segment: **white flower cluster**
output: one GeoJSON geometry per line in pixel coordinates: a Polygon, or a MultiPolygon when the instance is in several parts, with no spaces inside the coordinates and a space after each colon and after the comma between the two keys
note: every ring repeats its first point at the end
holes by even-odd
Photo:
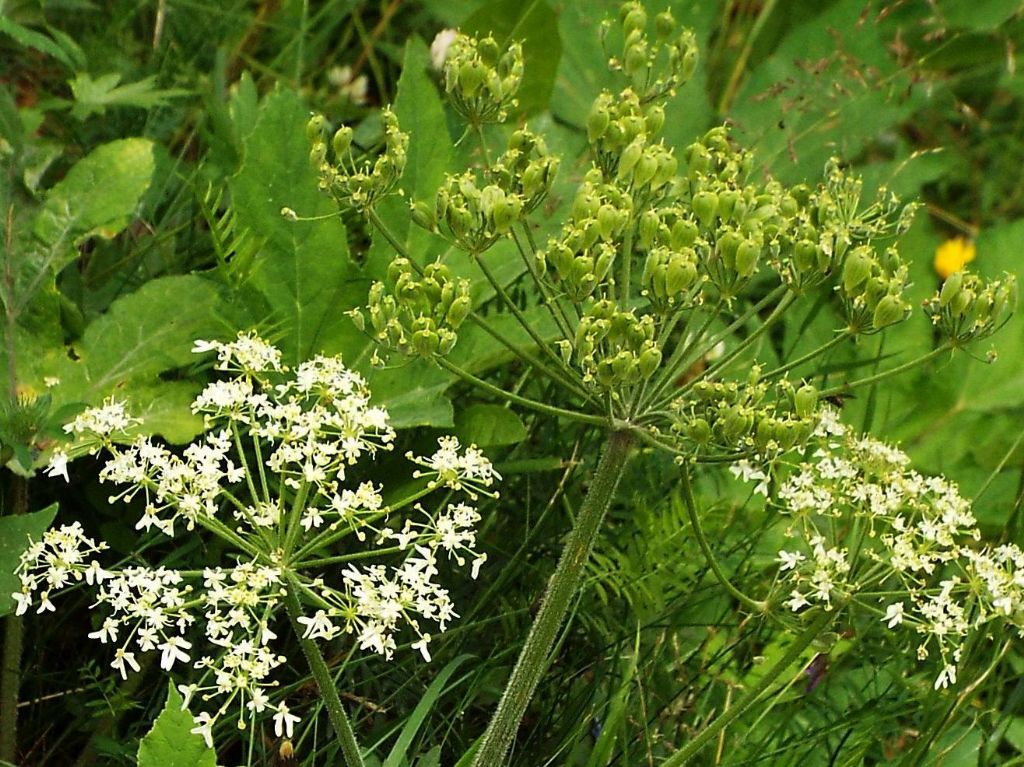
{"type": "MultiPolygon", "coordinates": [[[[334,357],[317,357],[288,370],[277,349],[253,334],[241,334],[233,343],[197,341],[194,352],[217,352],[217,368],[230,376],[209,384],[193,402],[193,411],[204,416],[206,432],[182,450],[173,450],[145,436],[123,443],[135,422],[122,403],[109,401],[78,416],[66,431],[82,437],[88,453],[105,447],[110,456],[99,479],[125,486],[110,502],[140,500],[143,510],[135,529],[172,536],[181,528],[203,528],[238,550],[242,562],[233,567],[188,571],[134,566],[107,572],[92,557],[107,547],[85,536],[79,523],[48,532],[23,555],[18,570],[22,588],[15,596],[20,614],[37,604],[39,612],[53,610],[50,593],[83,580],[99,588],[95,606],[104,610],[101,626],[89,636],[116,646],[112,667],[124,676],[139,669],[138,653],[159,652],[162,669],[190,663],[201,675],[196,682],[180,686],[186,700],[216,700],[215,710],[196,714],[196,730],[212,743],[213,726],[231,705],[238,706],[240,723],[272,710],[276,732],[291,734],[298,719],[283,702],[270,702],[271,674],[287,660],[273,651],[273,619],[290,587],[315,611],[298,619],[306,638],[330,640],[348,634],[359,647],[391,658],[400,632],[411,629],[417,640],[412,644],[429,662],[431,631],[442,632],[457,615],[447,590],[438,583],[438,561],[444,557],[463,567],[470,560],[474,579],[487,556],[475,550],[479,513],[467,503],[449,502],[430,513],[418,502],[437,487],[463,492],[471,501],[489,490],[499,475],[475,445],[464,449],[454,437],[443,438],[430,458],[408,456],[419,467],[413,476],[430,478],[426,488],[403,501],[385,505],[380,487],[369,481],[345,487],[346,472],[362,458],[393,447],[395,435],[384,409],[371,405],[366,381],[334,357]],[[349,561],[374,555],[367,545],[405,553],[397,565],[356,565],[349,561]],[[361,548],[340,554],[335,545],[350,534],[361,548]],[[306,574],[336,564],[338,578],[306,574]],[[195,626],[204,626],[205,642],[199,646],[195,626]],[[401,520],[396,513],[409,505],[413,513],[401,520]]],[[[57,452],[49,473],[66,477],[67,454],[57,452]]]]}
{"type": "Polygon", "coordinates": [[[414,477],[432,477],[431,481],[436,485],[443,485],[452,489],[466,491],[470,498],[476,500],[478,494],[497,496],[488,490],[495,480],[501,480],[500,476],[493,468],[490,462],[475,446],[471,446],[460,452],[461,447],[457,438],[453,436],[445,436],[438,439],[438,450],[428,458],[417,457],[410,453],[406,455],[408,459],[427,469],[426,471],[416,470],[414,477]]]}
{"type": "Polygon", "coordinates": [[[979,546],[980,534],[968,503],[953,484],[940,477],[925,477],[909,468],[910,460],[902,451],[870,438],[858,437],[840,423],[834,412],[826,411],[817,433],[821,446],[782,483],[776,496],[781,511],[791,519],[786,533],[794,543],[778,554],[781,576],[791,590],[786,603],[794,612],[813,605],[832,610],[837,602],[865,607],[889,627],[906,626],[917,634],[917,657],[923,660],[936,648],[943,665],[935,683],[936,689],[956,682],[956,668],[966,638],[992,620],[1006,620],[1024,635],[1024,552],[1014,544],[988,548],[979,546]]]}

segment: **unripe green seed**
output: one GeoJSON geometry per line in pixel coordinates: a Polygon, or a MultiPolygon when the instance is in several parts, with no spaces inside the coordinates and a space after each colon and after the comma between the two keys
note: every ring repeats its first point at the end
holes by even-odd
{"type": "Polygon", "coordinates": [[[962,272],[953,272],[945,281],[940,292],[939,299],[939,306],[942,308],[946,307],[960,291],[964,276],[962,272]]]}
{"type": "Polygon", "coordinates": [[[322,143],[326,127],[326,121],[323,115],[319,114],[314,114],[306,124],[306,131],[307,139],[312,143],[322,143]]]}
{"type": "Polygon", "coordinates": [[[818,402],[818,395],[817,390],[813,385],[805,384],[798,389],[794,396],[794,409],[797,415],[802,418],[808,418],[813,414],[818,402]]]}
{"type": "Polygon", "coordinates": [[[694,195],[692,202],[692,208],[702,226],[706,229],[712,228],[717,213],[718,205],[718,196],[714,192],[706,191],[702,191],[694,195]]]}
{"type": "Polygon", "coordinates": [[[880,300],[875,309],[872,320],[873,326],[877,329],[881,329],[890,325],[894,324],[903,320],[905,316],[905,307],[901,299],[897,296],[889,294],[885,296],[880,300]]]}
{"type": "Polygon", "coordinates": [[[343,156],[347,154],[351,146],[353,138],[353,130],[347,126],[342,126],[335,133],[332,139],[332,147],[336,160],[339,161],[343,156]]]}

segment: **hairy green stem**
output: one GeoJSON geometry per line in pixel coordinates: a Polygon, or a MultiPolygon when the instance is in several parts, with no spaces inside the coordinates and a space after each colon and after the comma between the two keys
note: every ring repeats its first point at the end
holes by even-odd
{"type": "MultiPolygon", "coordinates": [[[[0,761],[15,763],[17,753],[17,730],[18,696],[21,676],[20,672],[24,626],[22,617],[12,614],[5,619],[3,652],[0,668],[0,761]]],[[[26,479],[10,474],[10,507],[12,515],[20,515],[27,512],[28,502],[28,485],[26,479]]]]}
{"type": "Polygon", "coordinates": [[[344,761],[347,767],[365,767],[361,752],[350,723],[342,705],[336,686],[321,652],[315,641],[303,636],[304,628],[297,620],[302,616],[302,608],[298,598],[298,592],[301,587],[296,577],[290,572],[287,577],[286,605],[291,623],[320,692],[331,723],[342,751],[344,761]]]}
{"type": "Polygon", "coordinates": [[[686,763],[706,746],[726,727],[741,716],[757,702],[768,689],[801,655],[811,644],[835,619],[838,611],[828,612],[823,611],[793,642],[782,657],[731,707],[712,722],[685,746],[662,763],[661,767],[680,767],[686,763]]]}
{"type": "Polygon", "coordinates": [[[627,431],[614,431],[608,437],[601,459],[554,573],[550,577],[544,598],[505,690],[472,762],[472,767],[501,767],[515,737],[528,704],[538,684],[548,667],[552,650],[571,602],[582,580],[584,570],[633,444],[632,435],[627,431]]]}

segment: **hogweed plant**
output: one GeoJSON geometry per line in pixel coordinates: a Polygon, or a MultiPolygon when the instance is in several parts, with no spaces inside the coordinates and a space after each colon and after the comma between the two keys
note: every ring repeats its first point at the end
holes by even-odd
{"type": "Polygon", "coordinates": [[[887,330],[909,318],[908,268],[897,246],[915,211],[884,190],[866,200],[860,182],[832,160],[819,186],[787,186],[753,173],[753,157],[718,127],[678,154],[660,139],[667,103],[695,71],[697,52],[692,32],[680,30],[669,11],[650,19],[641,2],[629,2],[601,29],[612,72],[624,81],[620,90],[600,93],[584,121],[591,158],[569,195],[568,214],[555,235],[540,243],[535,236],[559,169],[569,162],[551,153],[543,137],[524,125],[506,128],[500,155],[489,147],[512,108],[522,73],[522,49],[456,35],[447,49],[440,80],[454,110],[480,143],[479,164],[447,175],[432,199],[411,200],[409,218],[469,257],[494,294],[486,313],[475,311],[466,277],[455,277],[442,256],[418,262],[378,212],[378,201],[396,190],[408,147],[393,114],[385,112],[385,150],[377,159],[356,160],[351,129],[342,127],[329,139],[325,119],[316,115],[309,124],[313,162],[323,189],[343,208],[355,209],[396,252],[383,281],[372,284],[366,309],[351,311],[352,318],[376,343],[379,364],[394,357],[428,359],[487,396],[605,433],[601,457],[511,677],[472,763],[477,767],[501,765],[542,675],[627,460],[638,445],[665,451],[677,459],[694,537],[714,574],[745,611],[776,619],[794,612],[805,621],[793,646],[760,683],[665,764],[681,764],[751,705],[849,605],[866,599],[888,624],[914,626],[923,636],[920,653],[937,651],[944,663],[938,686],[954,681],[959,637],[982,618],[1019,613],[1019,551],[970,549],[976,530],[965,504],[947,484],[910,473],[901,454],[826,425],[834,422],[821,405],[825,398],[870,385],[987,337],[1006,321],[1017,299],[1012,276],[986,284],[973,275],[954,274],[924,307],[941,339],[936,348],[905,364],[826,388],[816,379],[813,363],[836,346],[887,330]],[[711,551],[692,490],[693,479],[706,465],[729,466],[764,490],[802,456],[804,461],[785,483],[776,500],[796,540],[779,558],[790,590],[755,599],[736,588],[711,551]],[[751,364],[760,344],[801,296],[829,294],[844,323],[824,346],[770,368],[751,364]],[[560,396],[554,400],[527,387],[511,391],[471,373],[449,356],[466,322],[479,327],[560,396]],[[501,281],[483,254],[509,240],[521,265],[516,292],[501,281]],[[839,547],[833,538],[841,517],[855,523],[854,543],[839,547]],[[510,339],[493,318],[503,312],[518,324],[527,342],[510,339]],[[960,614],[952,601],[966,590],[989,589],[960,614]],[[824,427],[829,439],[814,453],[824,427]]]}
{"type": "Polygon", "coordinates": [[[118,401],[84,411],[64,428],[74,441],[51,457],[49,474],[65,476],[68,458],[97,451],[110,455],[99,477],[122,488],[109,498],[111,503],[137,502],[144,507],[135,527],[142,535],[154,530],[169,538],[204,531],[221,541],[234,563],[187,571],[134,563],[108,568],[99,559],[106,545],[87,536],[78,522],[49,530],[22,555],[17,571],[22,589],[14,595],[18,614],[51,612],[55,593],[82,583],[96,589],[94,608],[103,615],[98,628],[88,636],[113,647],[112,667],[123,677],[140,670],[139,655],[156,651],[164,671],[191,667],[193,680],[179,686],[186,704],[198,709],[194,730],[212,744],[215,725],[224,718],[233,718],[242,730],[269,716],[279,737],[291,737],[299,717],[275,691],[286,657],[279,653],[282,612],[298,637],[348,764],[362,764],[361,755],[318,642],[347,635],[359,649],[391,658],[402,635],[429,661],[431,640],[457,618],[456,608],[438,577],[442,560],[469,567],[474,578],[487,556],[475,550],[478,513],[472,503],[482,495],[493,496],[497,474],[480,451],[445,436],[431,456],[408,456],[420,488],[398,501],[385,504],[382,485],[349,479],[357,467],[393,448],[395,435],[385,410],[373,405],[365,380],[334,357],[318,356],[288,370],[277,349],[255,335],[242,333],[233,342],[197,342],[194,352],[217,354],[216,369],[226,374],[199,393],[191,408],[204,419],[205,433],[179,452],[130,431],[137,422],[118,401]],[[440,503],[426,504],[436,490],[444,494],[440,503]]]}

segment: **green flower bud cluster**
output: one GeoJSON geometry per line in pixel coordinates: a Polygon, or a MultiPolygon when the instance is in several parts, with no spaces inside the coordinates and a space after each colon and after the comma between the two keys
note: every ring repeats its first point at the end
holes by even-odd
{"type": "Polygon", "coordinates": [[[691,307],[699,303],[702,280],[699,274],[699,260],[696,252],[691,246],[678,249],[663,246],[659,246],[648,250],[641,279],[643,295],[648,298],[656,311],[664,313],[683,307],[691,307]]]}
{"type": "Polygon", "coordinates": [[[853,249],[848,255],[843,266],[841,279],[836,288],[840,295],[846,320],[850,331],[863,334],[874,333],[906,319],[911,311],[911,305],[902,295],[907,283],[908,270],[895,248],[890,248],[880,257],[870,246],[862,245],[853,249]]]}
{"type": "Polygon", "coordinates": [[[701,381],[684,397],[675,403],[675,421],[673,429],[694,454],[709,453],[749,452],[763,458],[770,458],[806,443],[813,433],[817,423],[818,392],[813,386],[805,384],[797,388],[785,378],[773,386],[760,379],[761,369],[755,365],[746,383],[701,381]]]}
{"type": "Polygon", "coordinates": [[[986,338],[991,335],[1009,320],[1016,307],[1018,296],[1018,287],[1016,277],[1006,273],[1002,279],[986,282],[976,275],[960,271],[953,273],[934,296],[924,302],[924,308],[941,334],[955,346],[964,346],[971,342],[986,338]]]}
{"type": "Polygon", "coordinates": [[[789,216],[795,211],[796,223],[791,233],[785,240],[779,257],[773,265],[785,282],[798,292],[819,285],[840,268],[850,248],[857,245],[902,234],[909,226],[916,208],[912,205],[902,205],[897,197],[881,188],[877,199],[865,208],[861,208],[862,196],[862,180],[846,173],[833,157],[825,166],[826,181],[812,193],[803,185],[792,188],[782,202],[782,214],[789,216]]]}
{"type": "Polygon", "coordinates": [[[573,202],[570,219],[558,237],[549,239],[546,249],[536,254],[539,272],[551,276],[571,301],[581,302],[592,296],[606,280],[611,280],[611,271],[619,251],[618,245],[631,218],[633,206],[633,197],[613,183],[605,183],[600,169],[592,168],[586,175],[573,202]]]}
{"type": "Polygon", "coordinates": [[[515,195],[523,201],[523,213],[530,213],[542,203],[549,193],[559,166],[559,158],[550,154],[543,137],[523,128],[513,132],[509,141],[508,148],[487,172],[488,178],[507,193],[515,195]]]}
{"type": "MultiPolygon", "coordinates": [[[[646,315],[639,317],[632,311],[621,311],[612,300],[602,299],[591,303],[586,309],[578,325],[573,345],[584,382],[610,392],[613,398],[618,398],[618,392],[624,386],[631,386],[650,379],[662,364],[662,353],[654,339],[656,326],[653,317],[646,315]]],[[[563,347],[566,361],[570,361],[572,351],[567,344],[563,347]]]]}
{"type": "Polygon", "coordinates": [[[491,35],[479,40],[459,33],[450,45],[444,62],[443,75],[445,89],[455,110],[473,126],[504,121],[510,108],[514,108],[518,103],[515,96],[521,84],[524,70],[522,46],[516,41],[503,51],[491,35]]]}
{"type": "MultiPolygon", "coordinates": [[[[457,330],[473,308],[469,293],[469,281],[465,279],[453,280],[446,265],[436,262],[430,263],[420,272],[406,258],[397,258],[389,265],[385,282],[374,282],[370,287],[367,312],[374,339],[384,348],[407,356],[431,358],[436,355],[446,356],[457,342],[457,330]]],[[[354,310],[349,314],[361,330],[365,329],[366,319],[362,311],[354,310]]]]}
{"type": "Polygon", "coordinates": [[[520,221],[526,211],[527,203],[522,194],[505,189],[498,183],[488,183],[481,187],[475,174],[470,170],[461,174],[447,174],[445,183],[436,193],[433,223],[436,229],[462,249],[472,254],[478,255],[486,250],[500,238],[508,234],[514,224],[520,221]]]}
{"type": "Polygon", "coordinates": [[[344,125],[333,134],[328,151],[326,121],[322,115],[314,115],[307,124],[307,136],[311,142],[310,163],[320,176],[319,188],[329,193],[339,202],[363,211],[370,209],[375,203],[393,192],[404,170],[407,160],[408,136],[400,131],[397,118],[391,110],[383,109],[381,115],[384,131],[384,152],[374,159],[357,160],[353,151],[353,130],[344,125]]]}
{"type": "Polygon", "coordinates": [[[752,163],[750,155],[731,146],[724,128],[715,128],[685,150],[691,223],[698,229],[694,247],[707,272],[709,287],[715,288],[720,298],[727,301],[735,297],[759,270],[763,257],[777,258],[780,240],[789,222],[779,213],[787,196],[778,182],[759,185],[745,181],[752,163]]]}
{"type": "Polygon", "coordinates": [[[677,164],[676,157],[661,143],[653,143],[653,137],[660,133],[665,120],[665,113],[661,104],[648,102],[642,104],[638,92],[628,87],[616,97],[607,91],[601,93],[594,101],[587,119],[587,132],[597,165],[607,180],[620,179],[626,184],[634,184],[638,190],[649,186],[655,190],[664,187],[675,175],[677,164]]]}
{"type": "MultiPolygon", "coordinates": [[[[653,42],[647,32],[649,18],[643,3],[635,0],[621,4],[619,17],[622,37],[622,56],[609,59],[610,69],[623,71],[636,85],[645,87],[644,102],[675,95],[676,91],[692,77],[698,62],[698,48],[695,36],[689,28],[680,30],[670,10],[657,14],[654,20],[655,36],[653,42]]],[[[612,24],[607,21],[602,26],[602,35],[607,36],[612,24]]]]}

